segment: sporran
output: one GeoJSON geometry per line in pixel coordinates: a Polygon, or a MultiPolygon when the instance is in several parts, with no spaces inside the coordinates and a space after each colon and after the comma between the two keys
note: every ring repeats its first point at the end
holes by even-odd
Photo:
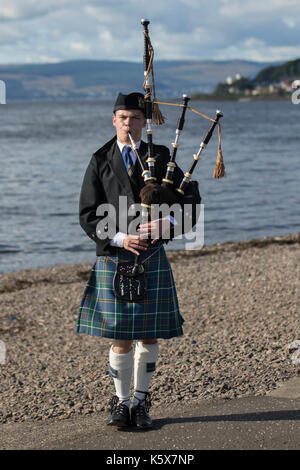
{"type": "Polygon", "coordinates": [[[113,287],[116,297],[121,300],[127,302],[143,303],[147,289],[147,282],[144,263],[156,253],[160,250],[160,246],[152,254],[137,264],[133,261],[116,261],[109,257],[108,258],[116,264],[116,270],[113,279],[113,287]]]}
{"type": "Polygon", "coordinates": [[[142,264],[138,264],[136,269],[133,261],[131,262],[118,262],[113,280],[113,286],[115,295],[121,300],[128,302],[134,302],[138,303],[143,301],[145,297],[147,285],[146,278],[144,270],[144,266],[142,264]]]}

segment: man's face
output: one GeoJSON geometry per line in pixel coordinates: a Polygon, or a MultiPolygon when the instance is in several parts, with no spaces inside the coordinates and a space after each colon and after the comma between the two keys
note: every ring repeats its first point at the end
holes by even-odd
{"type": "Polygon", "coordinates": [[[113,117],[113,124],[116,128],[117,138],[120,142],[130,144],[130,141],[128,135],[129,131],[135,141],[140,141],[142,134],[142,130],[146,124],[146,120],[144,114],[139,110],[117,110],[113,117]]]}

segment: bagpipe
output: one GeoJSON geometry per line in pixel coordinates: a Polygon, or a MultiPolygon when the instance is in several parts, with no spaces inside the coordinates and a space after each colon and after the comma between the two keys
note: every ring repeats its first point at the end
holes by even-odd
{"type": "MultiPolygon", "coordinates": [[[[154,204],[160,204],[165,203],[169,205],[180,202],[191,182],[192,175],[204,149],[208,144],[213,134],[214,130],[217,125],[219,131],[218,154],[213,176],[215,178],[222,178],[225,174],[225,170],[221,148],[221,130],[219,121],[223,114],[221,111],[217,110],[214,119],[209,117],[188,105],[190,99],[187,95],[183,95],[181,104],[158,102],[156,95],[153,62],[154,57],[154,53],[149,34],[148,26],[150,21],[146,19],[142,19],[144,39],[144,77],[143,88],[145,92],[144,99],[146,123],[147,145],[147,166],[144,165],[139,155],[136,144],[129,133],[129,137],[133,148],[141,167],[145,185],[142,189],[140,193],[142,212],[141,216],[143,224],[151,220],[151,210],[154,204]],[[188,109],[211,121],[212,124],[201,143],[197,152],[193,156],[193,161],[189,169],[185,174],[179,186],[175,188],[173,178],[174,171],[176,167],[176,156],[179,145],[179,141],[184,125],[186,112],[188,109]],[[160,185],[157,181],[155,170],[155,157],[153,153],[153,135],[152,124],[160,125],[164,123],[164,118],[159,108],[159,104],[164,105],[178,106],[182,108],[178,121],[174,143],[172,143],[173,150],[169,161],[167,165],[165,176],[160,185]]],[[[137,268],[139,256],[137,254],[135,264],[137,268]]]]}

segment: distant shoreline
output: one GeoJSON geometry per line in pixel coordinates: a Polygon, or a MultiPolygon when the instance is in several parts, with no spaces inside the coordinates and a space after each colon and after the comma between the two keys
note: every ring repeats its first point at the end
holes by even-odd
{"type": "MultiPolygon", "coordinates": [[[[219,253],[241,251],[246,250],[253,247],[260,248],[270,245],[287,245],[300,244],[300,231],[296,234],[290,234],[281,236],[265,237],[253,239],[249,239],[244,241],[229,241],[212,245],[205,245],[201,248],[192,250],[165,250],[170,261],[176,261],[183,258],[195,258],[219,253]]],[[[11,271],[0,273],[0,281],[8,280],[10,286],[8,290],[9,292],[12,286],[10,284],[11,281],[16,281],[17,285],[20,280],[22,286],[26,284],[30,285],[34,283],[34,280],[39,279],[39,272],[41,275],[48,272],[50,276],[45,278],[46,282],[52,282],[51,270],[52,271],[58,268],[70,268],[73,264],[60,264],[62,265],[57,265],[40,268],[30,268],[21,270],[11,271]],[[30,278],[29,273],[33,273],[32,278],[30,278]]],[[[91,263],[74,263],[75,266],[83,266],[87,267],[91,265],[91,263]]],[[[4,281],[1,288],[0,286],[0,293],[6,292],[6,285],[4,281]]],[[[53,282],[57,282],[54,276],[53,282]]]]}
{"type": "MultiPolygon", "coordinates": [[[[276,95],[264,96],[233,96],[226,96],[211,94],[200,94],[191,94],[190,96],[192,100],[201,101],[220,101],[247,102],[274,101],[279,102],[277,101],[287,102],[291,100],[290,96],[280,96],[276,95]]],[[[7,100],[6,105],[12,104],[45,103],[53,103],[76,102],[113,102],[114,97],[96,97],[90,98],[84,97],[64,96],[66,97],[54,98],[48,98],[26,99],[27,98],[19,99],[11,99],[7,100]]],[[[169,97],[165,98],[162,96],[158,99],[161,101],[165,101],[172,102],[176,100],[179,100],[179,96],[169,97]]]]}
{"type": "Polygon", "coordinates": [[[237,95],[239,96],[227,96],[212,94],[197,94],[191,94],[191,99],[195,100],[208,101],[226,101],[247,102],[270,101],[290,101],[290,96],[269,95],[251,96],[237,95]]]}

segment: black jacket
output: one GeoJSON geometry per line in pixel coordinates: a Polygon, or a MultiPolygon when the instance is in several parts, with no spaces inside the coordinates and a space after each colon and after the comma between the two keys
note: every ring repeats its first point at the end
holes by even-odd
{"type": "MultiPolygon", "coordinates": [[[[127,196],[127,210],[132,204],[141,202],[138,195],[144,184],[141,174],[140,167],[137,160],[135,171],[135,184],[132,183],[127,172],[115,137],[94,153],[86,170],[80,194],[79,211],[79,218],[81,226],[88,236],[96,242],[96,255],[107,255],[116,253],[116,248],[110,245],[110,240],[119,231],[129,233],[127,227],[119,227],[119,196],[127,196]],[[105,213],[97,216],[97,208],[106,203],[111,204],[115,209],[114,224],[106,224],[113,219],[105,213]],[[107,225],[111,228],[107,231],[107,225]],[[102,234],[106,238],[101,239],[102,234]]],[[[171,158],[167,146],[154,145],[154,155],[156,159],[155,169],[158,184],[165,176],[167,164],[171,158]]],[[[200,204],[201,199],[196,182],[191,182],[180,204],[192,204],[193,209],[190,215],[194,227],[200,214],[196,212],[196,204],[200,204]]],[[[174,173],[174,186],[178,188],[184,175],[180,168],[176,167],[174,173]]],[[[140,146],[139,153],[146,167],[147,149],[147,144],[142,141],[140,146]]],[[[138,216],[128,216],[128,225],[138,216]]],[[[120,209],[124,216],[124,205],[120,209]]]]}

